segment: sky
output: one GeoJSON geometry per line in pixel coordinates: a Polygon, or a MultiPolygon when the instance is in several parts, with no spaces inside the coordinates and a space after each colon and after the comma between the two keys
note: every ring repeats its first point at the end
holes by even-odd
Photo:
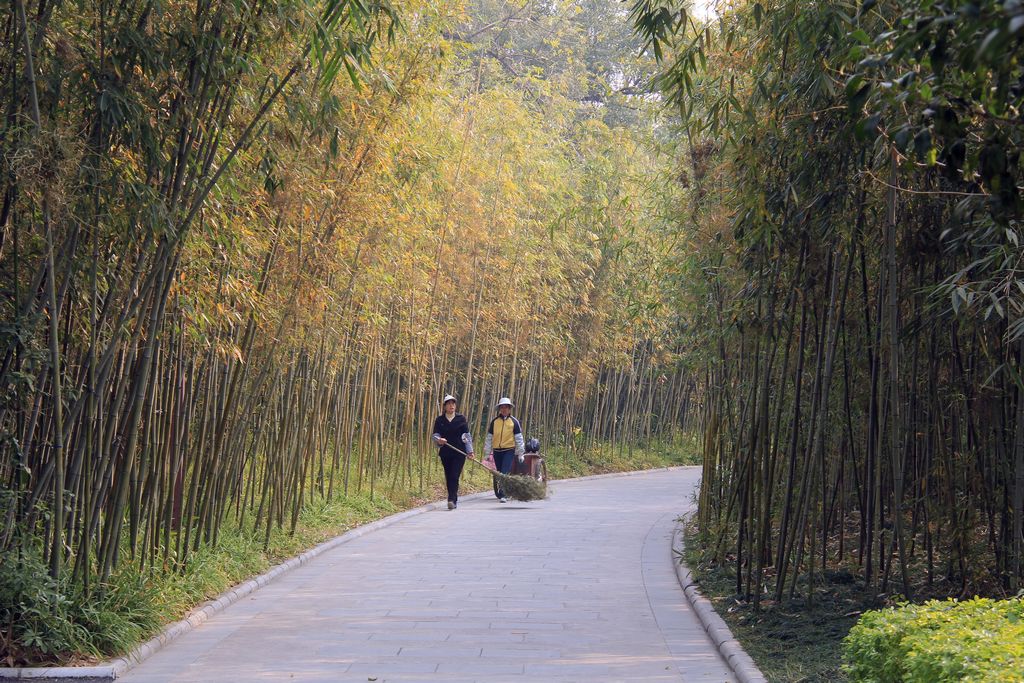
{"type": "Polygon", "coordinates": [[[692,11],[695,17],[699,20],[704,20],[710,18],[716,14],[715,6],[719,0],[691,0],[690,5],[692,11]]]}

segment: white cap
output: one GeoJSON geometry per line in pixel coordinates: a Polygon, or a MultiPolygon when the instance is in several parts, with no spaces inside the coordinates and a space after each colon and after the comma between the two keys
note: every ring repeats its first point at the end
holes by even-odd
{"type": "Polygon", "coordinates": [[[443,405],[449,401],[455,401],[457,404],[457,398],[450,394],[446,394],[442,402],[442,406],[443,405]]]}
{"type": "Polygon", "coordinates": [[[514,407],[514,406],[510,398],[506,397],[502,397],[495,406],[498,408],[502,406],[507,405],[510,407],[514,407]]]}

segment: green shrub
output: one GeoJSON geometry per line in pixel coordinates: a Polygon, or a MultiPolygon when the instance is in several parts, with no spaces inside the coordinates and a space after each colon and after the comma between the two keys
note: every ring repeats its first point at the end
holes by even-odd
{"type": "Polygon", "coordinates": [[[79,584],[72,583],[66,571],[59,580],[52,579],[38,549],[8,550],[0,560],[0,627],[4,632],[0,649],[5,659],[18,663],[34,663],[39,660],[61,662],[83,657],[96,658],[108,653],[124,651],[155,631],[161,624],[162,616],[155,607],[155,595],[142,574],[130,566],[112,577],[102,590],[87,595],[79,584]]]}
{"type": "Polygon", "coordinates": [[[88,631],[72,618],[73,604],[57,581],[51,578],[41,556],[31,549],[22,552],[8,551],[0,561],[0,627],[6,631],[7,655],[17,661],[28,653],[35,652],[56,656],[70,652],[87,650],[88,631]]]}
{"type": "Polygon", "coordinates": [[[1024,682],[1024,597],[1001,601],[981,598],[965,601],[930,601],[920,605],[908,605],[865,613],[844,641],[844,667],[852,681],[867,683],[1024,682]]]}

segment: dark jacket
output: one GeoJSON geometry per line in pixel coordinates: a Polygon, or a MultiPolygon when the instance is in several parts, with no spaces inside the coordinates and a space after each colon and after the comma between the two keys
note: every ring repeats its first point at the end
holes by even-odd
{"type": "MultiPolygon", "coordinates": [[[[467,453],[473,453],[472,439],[470,434],[467,420],[464,415],[457,413],[450,422],[444,414],[438,416],[435,420],[432,437],[436,445],[438,438],[443,438],[457,448],[467,453]]],[[[446,446],[441,446],[439,454],[461,455],[456,451],[446,446]]]]}

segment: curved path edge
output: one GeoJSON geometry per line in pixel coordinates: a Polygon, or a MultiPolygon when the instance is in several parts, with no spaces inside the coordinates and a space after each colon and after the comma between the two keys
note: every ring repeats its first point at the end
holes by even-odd
{"type": "Polygon", "coordinates": [[[672,545],[673,566],[681,588],[708,635],[715,644],[720,654],[733,670],[741,683],[767,683],[768,680],[733,635],[727,624],[714,608],[713,604],[699,592],[698,584],[689,569],[682,561],[682,548],[684,547],[683,522],[679,522],[673,532],[672,545]]]}
{"type": "MultiPolygon", "coordinates": [[[[264,573],[234,586],[215,598],[194,609],[186,617],[167,626],[159,633],[127,654],[100,665],[76,667],[0,667],[0,680],[32,680],[65,681],[72,683],[103,683],[114,680],[157,652],[172,641],[194,629],[228,607],[287,572],[305,564],[323,553],[366,534],[391,525],[413,516],[444,507],[445,501],[430,503],[394,514],[349,530],[273,567],[264,573]]],[[[673,470],[677,467],[663,467],[585,476],[551,481],[577,481],[638,475],[651,472],[673,470]]],[[[494,495],[488,491],[461,496],[460,500],[471,500],[494,495]]]]}

